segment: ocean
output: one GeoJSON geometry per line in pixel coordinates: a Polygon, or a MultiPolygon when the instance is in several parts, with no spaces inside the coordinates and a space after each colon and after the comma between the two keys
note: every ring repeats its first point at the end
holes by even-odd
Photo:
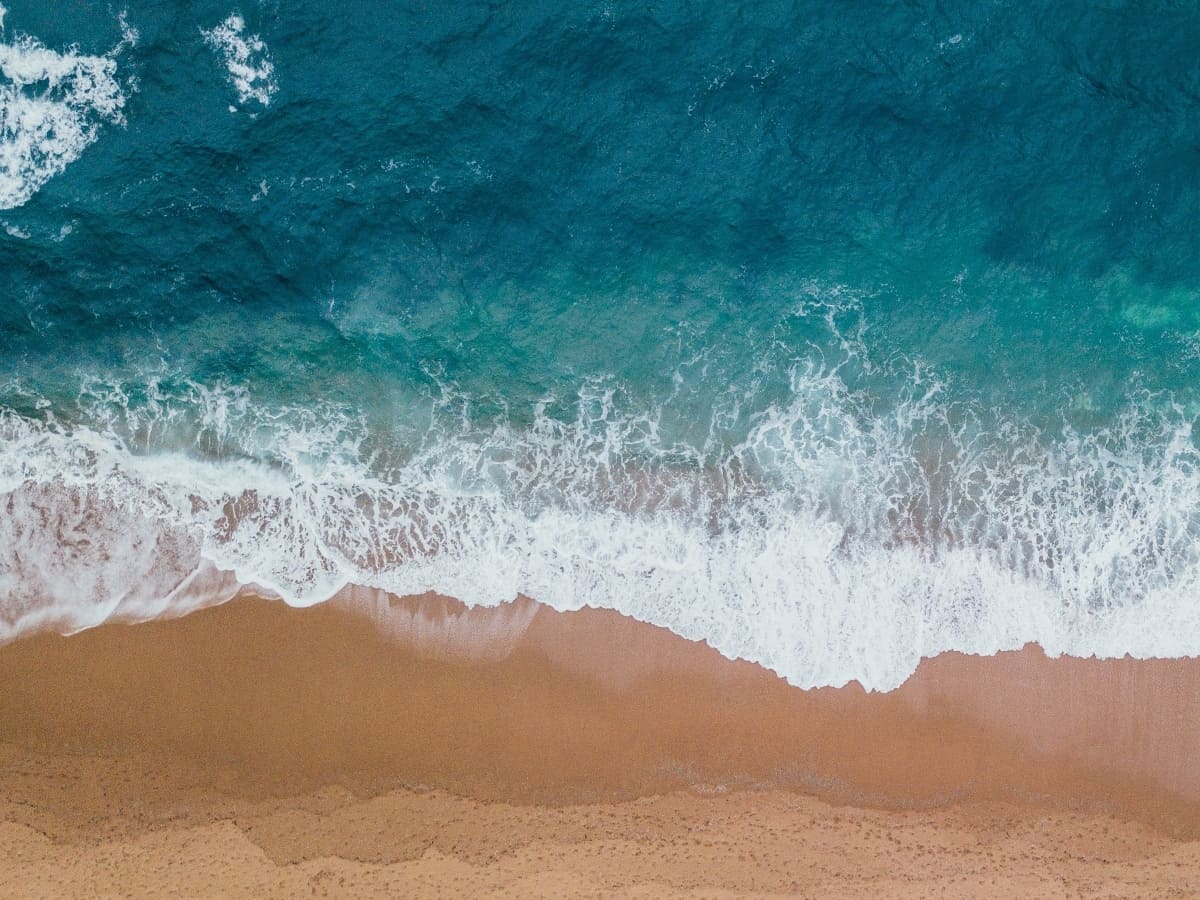
{"type": "Polygon", "coordinates": [[[953,650],[983,655],[1036,642],[1052,655],[1165,657],[1200,655],[1200,21],[1191,4],[1160,2],[423,3],[4,2],[0,9],[0,638],[180,615],[249,589],[308,606],[349,590],[444,594],[489,607],[525,595],[559,609],[610,608],[771,668],[796,685],[899,686],[922,658],[953,650]]]}

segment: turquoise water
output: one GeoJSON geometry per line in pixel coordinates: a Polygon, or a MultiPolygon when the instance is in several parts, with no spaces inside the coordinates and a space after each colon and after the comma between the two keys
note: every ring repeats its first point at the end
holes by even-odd
{"type": "Polygon", "coordinates": [[[1200,459],[1193,427],[1200,410],[1200,20],[1187,5],[1119,3],[439,4],[4,4],[0,23],[0,636],[178,614],[252,583],[299,605],[323,601],[348,585],[405,593],[434,589],[487,605],[524,593],[560,608],[608,606],[770,666],[797,684],[898,685],[921,657],[948,649],[986,653],[1036,640],[1052,653],[1159,656],[1200,653],[1200,459]]]}

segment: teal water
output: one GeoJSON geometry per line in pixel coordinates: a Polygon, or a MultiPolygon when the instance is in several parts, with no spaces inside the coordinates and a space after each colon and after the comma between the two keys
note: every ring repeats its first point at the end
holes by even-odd
{"type": "Polygon", "coordinates": [[[488,605],[525,593],[557,607],[608,606],[770,666],[797,684],[898,685],[922,656],[950,649],[986,653],[1036,640],[1052,653],[1159,656],[1200,654],[1200,455],[1194,430],[1200,401],[1200,20],[1186,3],[1110,3],[416,4],[41,4],[3,0],[0,44],[0,636],[183,613],[253,583],[298,605],[323,601],[349,585],[403,593],[437,590],[488,605]]]}

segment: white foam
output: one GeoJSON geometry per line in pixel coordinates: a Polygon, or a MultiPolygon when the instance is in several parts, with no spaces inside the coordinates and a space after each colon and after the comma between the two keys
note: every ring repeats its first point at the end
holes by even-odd
{"type": "Polygon", "coordinates": [[[268,47],[258,34],[245,34],[245,20],[238,13],[232,13],[220,24],[209,30],[201,30],[207,44],[219,54],[237,94],[238,104],[243,105],[253,101],[265,107],[269,105],[278,88],[273,65],[268,47]]]}
{"type": "MultiPolygon", "coordinates": [[[[136,40],[136,34],[122,18],[123,41],[104,56],[84,55],[72,47],[60,53],[46,47],[33,37],[16,33],[10,41],[0,41],[0,210],[22,206],[51,178],[61,173],[97,139],[103,124],[123,124],[126,95],[117,75],[117,56],[136,40]]],[[[0,37],[6,36],[2,28],[5,10],[0,6],[0,37]]]]}
{"type": "Polygon", "coordinates": [[[1190,443],[1191,422],[1182,411],[1133,409],[1109,431],[1053,439],[1011,423],[984,424],[948,403],[937,382],[914,370],[899,398],[883,407],[849,390],[836,371],[809,365],[795,370],[790,400],[760,410],[746,439],[733,448],[696,450],[665,442],[656,410],[623,410],[603,384],[583,387],[573,421],[540,413],[529,428],[474,429],[450,399],[421,444],[395,464],[368,463],[363,423],[335,409],[260,409],[241,391],[192,385],[171,392],[151,383],[135,406],[120,388],[91,385],[83,392],[84,420],[71,428],[9,414],[0,417],[0,506],[4,507],[0,640],[49,623],[66,630],[93,625],[115,615],[154,616],[231,593],[233,584],[259,584],[297,606],[321,602],[351,584],[404,595],[436,590],[475,605],[494,605],[524,593],[560,609],[609,607],[770,667],[798,686],[835,685],[854,679],[875,690],[896,687],[924,657],[948,650],[985,654],[1037,641],[1051,654],[1175,656],[1200,653],[1200,456],[1190,443]],[[179,598],[179,587],[198,571],[234,573],[213,592],[179,598]]]}

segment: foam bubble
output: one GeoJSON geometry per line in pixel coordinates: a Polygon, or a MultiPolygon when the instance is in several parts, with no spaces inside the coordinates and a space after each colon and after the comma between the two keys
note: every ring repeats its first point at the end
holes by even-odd
{"type": "MultiPolygon", "coordinates": [[[[0,210],[23,206],[48,180],[64,171],[99,135],[102,124],[124,124],[125,93],[117,77],[117,56],[136,40],[136,32],[122,19],[122,41],[108,54],[101,56],[84,55],[71,48],[60,53],[47,48],[32,36],[16,34],[10,42],[0,42],[0,210]]],[[[3,25],[5,10],[0,6],[0,36],[4,36],[3,25]]]]}
{"type": "Polygon", "coordinates": [[[207,44],[219,54],[237,94],[239,104],[244,105],[252,101],[267,107],[278,89],[269,49],[258,34],[245,34],[245,20],[238,13],[232,13],[220,24],[209,30],[201,30],[207,44]]]}

